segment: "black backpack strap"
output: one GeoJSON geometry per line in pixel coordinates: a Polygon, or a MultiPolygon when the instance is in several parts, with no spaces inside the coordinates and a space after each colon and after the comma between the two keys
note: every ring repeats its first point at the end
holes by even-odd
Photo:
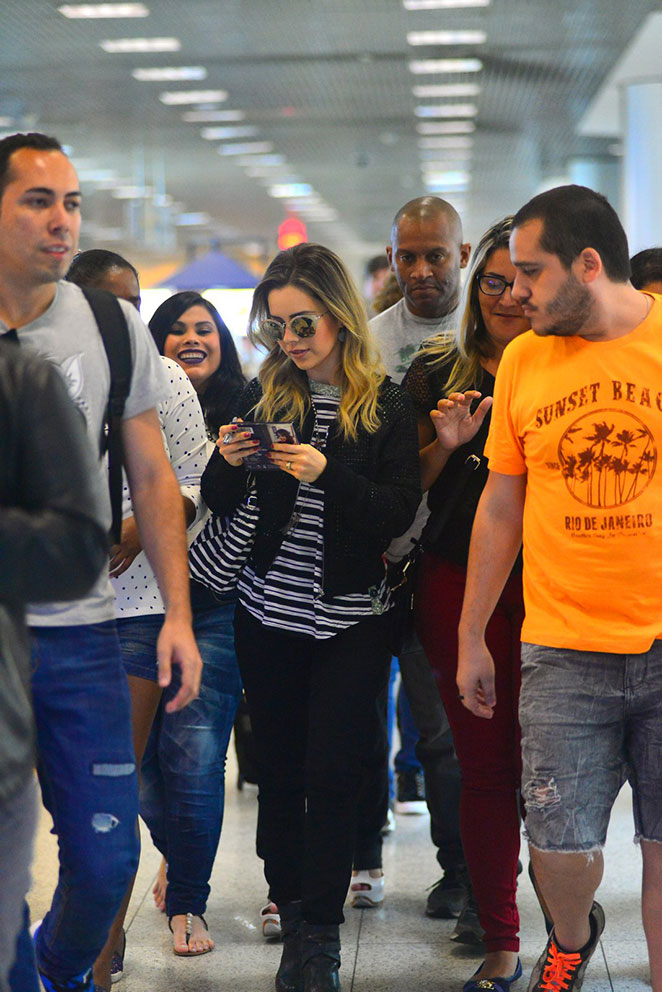
{"type": "Polygon", "coordinates": [[[108,452],[109,484],[112,513],[111,538],[115,544],[121,541],[122,514],[122,474],[123,454],[121,425],[126,399],[129,393],[133,368],[130,336],[125,316],[115,295],[103,290],[81,287],[97,323],[107,356],[110,372],[110,389],[105,421],[100,442],[101,454],[108,452]]]}

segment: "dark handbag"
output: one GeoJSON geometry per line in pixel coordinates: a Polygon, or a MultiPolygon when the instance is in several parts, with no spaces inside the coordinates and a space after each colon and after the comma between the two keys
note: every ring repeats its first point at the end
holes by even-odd
{"type": "Polygon", "coordinates": [[[221,517],[212,513],[189,548],[189,568],[191,576],[219,596],[225,596],[234,590],[240,574],[250,555],[253,546],[259,514],[254,480],[251,478],[246,496],[230,517],[221,517]]]}
{"type": "Polygon", "coordinates": [[[387,562],[387,580],[390,588],[393,605],[391,610],[392,618],[392,655],[399,656],[405,643],[414,631],[414,597],[418,583],[421,559],[426,549],[435,547],[471,475],[480,465],[480,458],[474,454],[468,454],[457,476],[454,487],[445,502],[441,512],[428,520],[419,539],[413,541],[413,546],[406,556],[397,562],[387,562]]]}

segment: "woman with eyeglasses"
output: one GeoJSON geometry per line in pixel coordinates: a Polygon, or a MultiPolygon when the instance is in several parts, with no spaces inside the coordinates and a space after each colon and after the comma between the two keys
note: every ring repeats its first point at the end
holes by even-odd
{"type": "MultiPolygon", "coordinates": [[[[258,374],[243,393],[236,410],[241,419],[294,424],[301,443],[275,443],[269,455],[273,469],[255,473],[259,519],[252,554],[239,580],[235,629],[236,647],[254,732],[259,779],[258,851],[264,860],[270,898],[280,910],[284,947],[276,979],[277,992],[328,992],[339,989],[339,927],[351,875],[358,792],[365,777],[381,765],[384,734],[377,700],[387,685],[390,664],[391,604],[382,555],[390,540],[409,526],[421,496],[415,414],[407,394],[386,377],[372,347],[363,303],[340,259],[321,245],[303,244],[278,254],[255,291],[250,318],[250,337],[269,351],[258,374]]],[[[240,421],[221,427],[221,438],[202,479],[203,498],[216,514],[230,514],[246,492],[247,474],[242,462],[255,447],[240,421]]]]}
{"type": "MultiPolygon", "coordinates": [[[[460,816],[463,845],[484,937],[485,961],[463,988],[467,992],[485,988],[505,992],[520,975],[516,882],[519,847],[519,812],[520,748],[517,711],[520,677],[519,635],[523,614],[520,561],[516,564],[488,626],[487,641],[495,660],[497,703],[493,718],[487,722],[472,715],[463,705],[457,690],[457,630],[463,599],[470,534],[477,505],[489,472],[483,449],[487,437],[496,371],[506,345],[530,326],[511,292],[515,275],[508,248],[511,225],[510,216],[488,230],[475,251],[467,279],[459,329],[453,336],[440,335],[425,342],[403,382],[418,411],[421,470],[424,491],[428,489],[432,523],[442,513],[446,518],[434,546],[425,548],[416,600],[417,625],[420,639],[433,669],[449,720],[462,773],[460,816]],[[478,470],[471,471],[471,455],[480,458],[478,470]]],[[[453,937],[462,942],[475,942],[477,927],[468,925],[477,910],[469,905],[458,921],[453,937]]]]}

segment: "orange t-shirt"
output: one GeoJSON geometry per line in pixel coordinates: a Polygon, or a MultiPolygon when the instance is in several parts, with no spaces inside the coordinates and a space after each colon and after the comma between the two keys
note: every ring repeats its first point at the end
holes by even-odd
{"type": "Polygon", "coordinates": [[[523,527],[525,620],[521,640],[550,647],[621,653],[644,653],[662,633],[662,467],[658,467],[658,443],[662,442],[662,298],[655,297],[648,317],[628,335],[602,342],[590,342],[578,337],[537,337],[531,330],[514,339],[506,348],[497,374],[490,432],[485,450],[491,470],[508,475],[527,474],[523,527]]]}

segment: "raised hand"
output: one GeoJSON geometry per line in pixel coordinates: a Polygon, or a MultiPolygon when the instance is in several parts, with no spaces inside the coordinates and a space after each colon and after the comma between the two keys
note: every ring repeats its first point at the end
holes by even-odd
{"type": "Polygon", "coordinates": [[[480,398],[481,392],[470,390],[464,393],[451,393],[449,397],[439,400],[436,408],[430,412],[430,418],[434,427],[440,446],[447,451],[452,451],[469,441],[475,436],[492,404],[492,397],[485,397],[472,415],[471,410],[471,403],[475,400],[480,398]]]}

